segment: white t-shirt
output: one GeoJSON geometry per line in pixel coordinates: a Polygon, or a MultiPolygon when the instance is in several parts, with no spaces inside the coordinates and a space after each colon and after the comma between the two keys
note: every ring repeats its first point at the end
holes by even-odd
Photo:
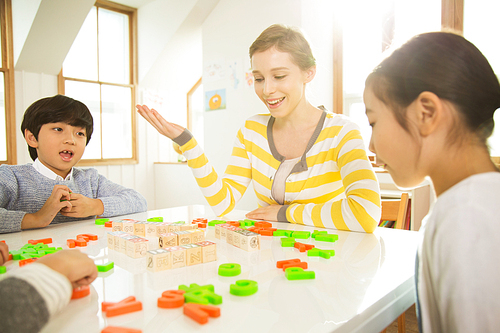
{"type": "Polygon", "coordinates": [[[273,198],[278,204],[283,205],[285,204],[285,194],[286,180],[293,168],[302,157],[296,157],[298,158],[290,159],[286,160],[281,164],[276,172],[272,186],[271,194],[273,198]]]}
{"type": "Polygon", "coordinates": [[[440,195],[428,217],[422,230],[424,237],[419,252],[418,284],[417,288],[420,305],[423,332],[498,332],[500,328],[500,172],[492,172],[474,175],[462,181],[440,195]]]}

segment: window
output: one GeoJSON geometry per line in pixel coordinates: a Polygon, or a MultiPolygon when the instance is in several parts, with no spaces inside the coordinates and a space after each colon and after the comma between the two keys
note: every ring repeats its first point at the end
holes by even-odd
{"type": "Polygon", "coordinates": [[[14,102],[14,73],[13,56],[11,0],[0,0],[0,34],[1,38],[0,49],[0,164],[6,163],[9,164],[16,164],[17,160],[16,155],[15,115],[14,102]]]}
{"type": "Polygon", "coordinates": [[[136,9],[101,0],[98,0],[88,15],[64,62],[60,76],[59,92],[83,102],[90,108],[94,121],[94,132],[83,156],[83,165],[137,163],[135,116],[135,93],[136,89],[135,78],[135,44],[134,37],[136,9]]]}
{"type": "MultiPolygon", "coordinates": [[[[361,132],[368,151],[368,146],[371,134],[371,129],[365,114],[365,108],[362,97],[365,79],[377,64],[383,59],[384,53],[388,48],[399,45],[416,34],[429,31],[439,31],[441,27],[441,3],[436,0],[409,1],[403,0],[395,0],[375,1],[366,0],[362,1],[345,1],[337,11],[338,25],[336,35],[340,35],[342,43],[341,52],[336,54],[340,61],[333,60],[337,64],[334,88],[343,90],[334,92],[334,96],[338,96],[343,100],[335,102],[336,112],[346,114],[360,126],[361,132]],[[362,6],[363,10],[359,10],[362,6]]],[[[373,157],[372,152],[367,153],[373,157]]]]}
{"type": "MultiPolygon", "coordinates": [[[[491,36],[498,36],[500,32],[500,28],[497,23],[497,17],[500,10],[500,2],[488,0],[478,0],[474,2],[464,2],[464,37],[474,43],[485,56],[487,58],[495,73],[500,80],[500,46],[491,36]]],[[[495,125],[495,129],[488,142],[490,146],[493,159],[497,164],[500,164],[500,113],[498,109],[494,114],[495,125]]]]}

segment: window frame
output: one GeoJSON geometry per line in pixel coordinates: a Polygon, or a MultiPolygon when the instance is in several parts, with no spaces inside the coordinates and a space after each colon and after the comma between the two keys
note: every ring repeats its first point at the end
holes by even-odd
{"type": "MultiPolygon", "coordinates": [[[[345,98],[343,88],[343,32],[338,17],[334,17],[334,26],[333,35],[334,39],[333,52],[333,112],[337,114],[344,114],[344,100],[345,98]]],[[[441,31],[452,30],[457,32],[463,35],[464,5],[464,0],[441,0],[441,31]]],[[[394,22],[391,24],[384,25],[384,31],[383,36],[391,36],[394,22]]],[[[388,38],[383,38],[381,47],[383,48],[387,46],[388,38]]],[[[492,159],[496,164],[500,166],[500,157],[492,157],[492,159]]],[[[375,162],[377,156],[369,156],[370,162],[375,162]]]]}
{"type": "Polygon", "coordinates": [[[16,126],[15,119],[15,93],[13,52],[12,11],[11,0],[0,0],[1,49],[2,53],[2,62],[0,65],[0,72],[4,73],[5,103],[6,138],[7,160],[0,160],[0,164],[17,164],[16,139],[16,134],[15,130],[16,126]]]}
{"type": "MultiPolygon", "coordinates": [[[[105,0],[97,0],[94,5],[96,7],[113,11],[128,15],[129,19],[129,53],[130,57],[129,66],[130,79],[129,84],[120,84],[96,80],[98,81],[65,77],[62,68],[58,76],[58,90],[59,94],[65,94],[65,81],[71,81],[89,83],[95,83],[102,87],[102,85],[113,86],[126,87],[131,89],[131,106],[132,148],[132,157],[128,158],[111,158],[89,159],[83,159],[78,162],[78,166],[110,165],[133,164],[138,164],[137,117],[135,110],[137,89],[137,9],[105,0]]],[[[98,133],[102,138],[102,126],[98,133]]],[[[102,139],[101,142],[101,157],[103,152],[102,145],[102,139]]],[[[102,113],[102,98],[101,101],[101,111],[102,113]]],[[[98,134],[94,131],[94,135],[98,134]]]]}

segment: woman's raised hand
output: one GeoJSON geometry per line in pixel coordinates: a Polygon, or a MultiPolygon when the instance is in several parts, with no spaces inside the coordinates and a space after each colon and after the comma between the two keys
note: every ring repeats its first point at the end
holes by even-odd
{"type": "Polygon", "coordinates": [[[141,116],[145,119],[161,134],[171,139],[177,138],[185,129],[181,126],[167,121],[154,109],[150,109],[145,105],[136,105],[138,111],[141,116]]]}

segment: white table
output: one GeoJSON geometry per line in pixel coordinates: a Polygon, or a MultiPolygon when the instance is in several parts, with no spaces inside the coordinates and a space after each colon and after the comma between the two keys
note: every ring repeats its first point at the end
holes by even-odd
{"type": "MultiPolygon", "coordinates": [[[[379,332],[415,302],[414,265],[418,236],[417,232],[379,228],[372,234],[328,230],[340,236],[336,243],[319,242],[312,239],[298,241],[314,244],[319,249],[335,249],[336,255],[330,259],[310,257],[294,248],[283,248],[278,237],[261,236],[261,250],[254,252],[247,252],[215,238],[214,227],[207,227],[206,238],[217,243],[218,260],[214,262],[154,273],[147,271],[145,258],[133,259],[107,248],[107,233],[111,229],[95,225],[94,220],[56,225],[41,229],[0,235],[0,240],[5,240],[11,250],[18,249],[30,240],[52,237],[54,246],[66,247],[66,240],[83,233],[97,234],[99,239],[80,249],[94,259],[96,264],[104,264],[112,260],[116,265],[112,271],[103,273],[92,283],[90,296],[72,301],[64,311],[56,315],[42,331],[47,333],[64,332],[72,333],[85,332],[99,332],[108,325],[143,329],[143,333],[156,332],[268,332],[379,332]],[[162,309],[157,307],[157,300],[163,291],[177,289],[181,284],[188,285],[192,283],[201,285],[212,284],[217,294],[222,296],[221,317],[210,318],[207,324],[201,325],[184,315],[181,308],[173,309],[162,309]],[[276,261],[294,258],[309,262],[309,270],[315,271],[316,279],[289,281],[281,269],[276,268],[276,261]],[[109,318],[101,313],[101,301],[119,301],[129,296],[135,296],[143,305],[142,311],[109,318]],[[258,282],[258,292],[252,296],[240,297],[229,294],[229,285],[240,279],[250,279],[258,282]],[[243,273],[234,277],[223,277],[218,275],[218,266],[224,263],[240,263],[243,273]]],[[[196,218],[205,217],[210,220],[216,218],[209,206],[187,206],[129,215],[125,217],[143,220],[152,217],[163,216],[165,221],[191,221],[196,218]]],[[[273,223],[274,227],[281,229],[313,231],[319,229],[285,223],[273,223]]],[[[226,216],[226,220],[244,219],[245,211],[235,211],[226,216]]],[[[18,261],[11,261],[6,264],[8,271],[18,268],[18,261]]]]}

